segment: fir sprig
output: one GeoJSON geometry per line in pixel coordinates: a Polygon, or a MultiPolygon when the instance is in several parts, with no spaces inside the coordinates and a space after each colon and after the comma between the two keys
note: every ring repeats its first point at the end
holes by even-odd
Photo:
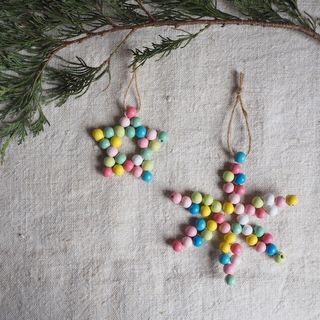
{"type": "Polygon", "coordinates": [[[48,122],[42,108],[48,103],[53,101],[60,107],[72,96],[79,96],[85,93],[93,82],[97,81],[102,75],[107,74],[111,77],[110,68],[112,57],[134,31],[148,27],[172,26],[176,29],[190,25],[200,25],[199,31],[194,33],[184,31],[174,38],[160,35],[160,41],[131,50],[133,54],[132,65],[140,66],[150,59],[166,57],[174,50],[184,47],[191,41],[211,25],[249,25],[288,29],[298,31],[320,42],[320,34],[316,32],[320,20],[300,10],[296,0],[137,0],[71,0],[57,1],[35,0],[10,0],[1,2],[0,19],[0,156],[2,160],[11,141],[23,142],[28,133],[38,135],[48,122]],[[129,31],[127,35],[99,66],[91,66],[80,57],[70,61],[64,61],[54,68],[50,62],[56,57],[59,51],[75,43],[81,43],[93,37],[113,34],[125,30],[129,31]],[[220,10],[220,4],[224,1],[228,1],[235,9],[233,14],[220,10]]]}

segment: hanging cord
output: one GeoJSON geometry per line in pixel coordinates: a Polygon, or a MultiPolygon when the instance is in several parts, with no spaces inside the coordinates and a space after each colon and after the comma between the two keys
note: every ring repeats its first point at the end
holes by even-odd
{"type": "Polygon", "coordinates": [[[132,68],[132,75],[127,88],[125,92],[123,103],[124,112],[126,110],[127,106],[127,100],[131,86],[132,86],[133,82],[135,83],[135,91],[137,103],[137,109],[140,110],[141,108],[141,98],[139,89],[138,85],[137,74],[137,69],[134,64],[132,68]]]}
{"type": "Polygon", "coordinates": [[[247,155],[249,155],[252,149],[252,135],[248,119],[248,114],[244,106],[243,99],[242,101],[242,96],[244,89],[244,79],[245,75],[241,71],[239,82],[239,86],[236,92],[236,99],[234,104],[232,110],[228,126],[227,135],[227,142],[229,151],[231,155],[235,155],[235,153],[231,145],[231,137],[232,139],[231,129],[233,121],[234,114],[237,107],[239,105],[241,109],[241,111],[244,117],[248,136],[249,143],[248,148],[247,155]]]}

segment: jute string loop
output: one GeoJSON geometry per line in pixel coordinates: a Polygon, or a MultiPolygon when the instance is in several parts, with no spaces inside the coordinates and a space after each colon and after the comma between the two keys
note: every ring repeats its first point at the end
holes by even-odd
{"type": "Polygon", "coordinates": [[[132,68],[132,75],[127,88],[125,92],[123,103],[124,112],[126,110],[127,106],[127,100],[129,93],[129,91],[134,81],[135,85],[134,87],[135,89],[136,98],[137,104],[137,109],[140,110],[141,106],[141,98],[138,85],[137,74],[137,69],[134,65],[132,68]]]}
{"type": "Polygon", "coordinates": [[[231,144],[232,136],[231,132],[234,114],[237,107],[238,105],[244,117],[247,131],[248,139],[248,146],[247,155],[249,155],[251,151],[252,147],[252,135],[248,119],[248,114],[244,106],[242,95],[243,95],[244,87],[244,79],[245,75],[241,71],[239,81],[239,86],[236,92],[236,97],[235,102],[232,108],[232,109],[228,126],[227,135],[227,142],[229,151],[231,155],[234,155],[235,153],[233,149],[231,144]]]}

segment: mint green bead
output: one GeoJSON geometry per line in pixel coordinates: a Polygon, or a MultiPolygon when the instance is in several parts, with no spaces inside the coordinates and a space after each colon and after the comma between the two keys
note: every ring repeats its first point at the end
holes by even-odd
{"type": "Polygon", "coordinates": [[[207,241],[210,241],[213,237],[213,232],[210,231],[206,229],[205,230],[201,232],[201,236],[207,241]]]}
{"type": "Polygon", "coordinates": [[[234,174],[230,171],[225,171],[223,174],[223,178],[225,182],[232,182],[234,179],[234,174]]]}
{"type": "Polygon", "coordinates": [[[159,134],[158,139],[159,137],[160,142],[164,143],[168,141],[169,136],[167,132],[161,131],[159,134]]]}
{"type": "Polygon", "coordinates": [[[221,202],[220,202],[216,200],[215,199],[212,203],[211,208],[211,210],[215,213],[221,212],[222,208],[222,206],[221,202]]]}
{"type": "Polygon", "coordinates": [[[231,227],[233,233],[236,234],[241,234],[242,230],[242,228],[241,224],[237,223],[233,223],[231,227]]]}
{"type": "Polygon", "coordinates": [[[115,135],[119,137],[123,137],[125,135],[125,131],[124,127],[123,127],[119,125],[117,126],[115,126],[114,129],[115,135]]]}
{"type": "Polygon", "coordinates": [[[126,136],[129,138],[134,138],[135,136],[135,128],[131,126],[127,126],[129,127],[126,127],[125,132],[126,136]]]}
{"type": "Polygon", "coordinates": [[[144,160],[151,160],[153,155],[153,153],[151,149],[150,148],[146,148],[142,150],[141,150],[140,154],[144,160]]]}
{"type": "Polygon", "coordinates": [[[193,192],[191,196],[191,198],[192,202],[196,204],[200,204],[202,200],[202,196],[201,193],[197,192],[193,192]]]}
{"type": "Polygon", "coordinates": [[[208,194],[207,194],[203,196],[202,203],[208,206],[212,205],[213,201],[214,200],[212,196],[208,194]]]}
{"type": "Polygon", "coordinates": [[[104,160],[104,165],[107,167],[113,167],[115,164],[115,159],[112,157],[105,157],[104,160]]]}
{"type": "Polygon", "coordinates": [[[135,117],[131,119],[130,121],[131,127],[132,125],[135,129],[136,128],[142,125],[142,121],[141,118],[137,117],[135,117]]]}
{"type": "Polygon", "coordinates": [[[110,146],[110,142],[109,139],[104,139],[106,138],[102,139],[99,143],[100,148],[104,150],[108,148],[110,146]]]}
{"type": "Polygon", "coordinates": [[[104,130],[104,134],[107,139],[108,137],[108,139],[113,137],[114,135],[114,129],[111,127],[106,127],[104,130]]]}
{"type": "Polygon", "coordinates": [[[126,160],[127,159],[126,155],[122,153],[118,153],[115,158],[115,162],[118,164],[123,164],[126,160]]]}
{"type": "Polygon", "coordinates": [[[142,169],[145,171],[152,171],[152,170],[154,166],[153,161],[151,160],[144,160],[142,164],[142,169]]]}
{"type": "Polygon", "coordinates": [[[158,151],[159,151],[159,150],[161,146],[161,145],[160,141],[156,139],[157,140],[154,140],[150,141],[149,146],[150,149],[155,152],[158,151]]]}
{"type": "Polygon", "coordinates": [[[227,284],[228,285],[232,286],[236,284],[235,283],[236,281],[234,276],[230,274],[228,274],[225,278],[225,280],[227,284]]]}
{"type": "Polygon", "coordinates": [[[254,234],[259,238],[263,236],[265,232],[263,227],[261,226],[255,226],[254,229],[254,234]]]}

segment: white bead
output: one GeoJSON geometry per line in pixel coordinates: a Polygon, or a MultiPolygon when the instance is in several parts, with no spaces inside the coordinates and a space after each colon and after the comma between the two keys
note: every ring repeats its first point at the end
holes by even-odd
{"type": "Polygon", "coordinates": [[[244,225],[242,229],[242,234],[246,236],[251,235],[253,233],[253,229],[251,225],[244,225]]]}
{"type": "Polygon", "coordinates": [[[246,225],[249,221],[249,216],[247,215],[240,215],[237,217],[237,221],[242,225],[246,225]]]}
{"type": "Polygon", "coordinates": [[[232,265],[233,263],[236,267],[237,266],[241,263],[241,259],[239,255],[232,255],[231,258],[232,265]]]}
{"type": "Polygon", "coordinates": [[[275,206],[271,206],[273,207],[270,207],[268,211],[267,211],[270,216],[274,216],[278,215],[279,211],[279,209],[275,206]]]}
{"type": "Polygon", "coordinates": [[[120,117],[120,125],[123,127],[128,127],[130,124],[130,119],[126,117],[122,117],[121,119],[120,117]]]}
{"type": "Polygon", "coordinates": [[[135,166],[140,166],[142,164],[143,160],[142,156],[140,155],[134,155],[132,158],[132,160],[135,166]]]}
{"type": "Polygon", "coordinates": [[[274,205],[275,197],[273,194],[269,193],[263,196],[264,206],[272,206],[274,205]]]}
{"type": "Polygon", "coordinates": [[[235,193],[231,193],[229,196],[229,199],[232,204],[238,204],[240,201],[240,195],[235,193]]]}
{"type": "Polygon", "coordinates": [[[157,137],[157,131],[154,129],[148,129],[146,138],[151,141],[151,140],[155,140],[157,137]]]}
{"type": "Polygon", "coordinates": [[[239,215],[242,215],[243,214],[245,210],[245,206],[241,203],[237,203],[239,204],[236,204],[235,209],[235,213],[239,215]]]}

